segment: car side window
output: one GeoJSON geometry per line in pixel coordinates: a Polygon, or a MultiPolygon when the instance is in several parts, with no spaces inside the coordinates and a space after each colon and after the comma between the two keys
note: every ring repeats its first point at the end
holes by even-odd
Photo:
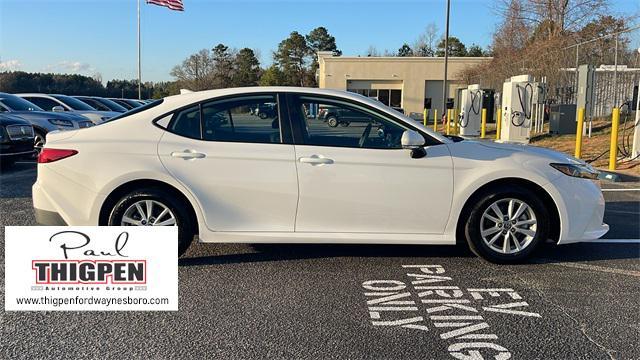
{"type": "Polygon", "coordinates": [[[202,104],[202,121],[203,139],[207,141],[240,142],[255,143],[281,143],[281,138],[277,100],[275,95],[253,95],[215,101],[202,104]]]}
{"type": "Polygon", "coordinates": [[[407,128],[365,108],[338,100],[332,100],[300,96],[297,102],[298,112],[303,128],[304,145],[328,146],[379,149],[402,149],[401,138],[403,133],[407,128]]]}
{"type": "Polygon", "coordinates": [[[58,106],[60,105],[56,102],[52,100],[46,98],[36,97],[25,97],[25,100],[27,100],[35,104],[46,111],[52,111],[53,107],[58,106]]]}
{"type": "Polygon", "coordinates": [[[200,107],[198,104],[175,113],[168,125],[167,129],[172,133],[194,139],[202,139],[201,132],[200,107]]]}

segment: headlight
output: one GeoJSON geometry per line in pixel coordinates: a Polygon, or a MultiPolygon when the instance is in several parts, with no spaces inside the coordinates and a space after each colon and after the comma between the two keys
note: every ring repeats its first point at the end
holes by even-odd
{"type": "Polygon", "coordinates": [[[73,123],[72,122],[68,120],[58,119],[49,119],[48,121],[52,124],[58,126],[73,127],[73,123]]]}
{"type": "Polygon", "coordinates": [[[572,164],[552,163],[551,166],[561,172],[568,176],[581,178],[592,179],[597,179],[599,172],[591,166],[587,164],[572,164]]]}

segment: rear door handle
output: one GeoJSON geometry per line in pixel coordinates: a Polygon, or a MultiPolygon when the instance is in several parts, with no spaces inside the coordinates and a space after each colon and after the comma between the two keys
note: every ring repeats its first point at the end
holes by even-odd
{"type": "Polygon", "coordinates": [[[323,165],[332,164],[335,162],[331,159],[316,155],[313,155],[309,157],[303,157],[299,158],[300,163],[305,163],[313,165],[323,165]]]}
{"type": "Polygon", "coordinates": [[[193,159],[198,159],[206,157],[206,154],[197,152],[195,150],[187,149],[186,150],[179,152],[172,152],[171,155],[172,157],[181,158],[186,160],[193,159]]]}

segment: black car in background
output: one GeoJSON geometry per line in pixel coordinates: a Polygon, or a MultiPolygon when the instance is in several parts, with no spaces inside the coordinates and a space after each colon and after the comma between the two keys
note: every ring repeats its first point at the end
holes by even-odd
{"type": "Polygon", "coordinates": [[[109,100],[113,101],[129,110],[142,106],[142,103],[138,101],[130,99],[126,99],[120,98],[121,99],[115,98],[109,98],[109,100]]]}
{"type": "Polygon", "coordinates": [[[121,105],[109,99],[99,97],[89,96],[74,96],[75,98],[84,102],[98,110],[105,111],[113,111],[123,113],[129,110],[121,105]]]}
{"type": "Polygon", "coordinates": [[[20,117],[6,114],[0,114],[0,165],[9,166],[23,158],[31,158],[34,154],[34,133],[33,126],[28,122],[20,117]]]}

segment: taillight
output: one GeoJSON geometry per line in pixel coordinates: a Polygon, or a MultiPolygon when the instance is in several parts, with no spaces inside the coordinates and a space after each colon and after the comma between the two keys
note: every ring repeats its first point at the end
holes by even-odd
{"type": "Polygon", "coordinates": [[[61,149],[43,148],[38,157],[38,163],[48,163],[60,160],[74,155],[78,153],[78,151],[74,150],[65,149],[61,149]]]}

